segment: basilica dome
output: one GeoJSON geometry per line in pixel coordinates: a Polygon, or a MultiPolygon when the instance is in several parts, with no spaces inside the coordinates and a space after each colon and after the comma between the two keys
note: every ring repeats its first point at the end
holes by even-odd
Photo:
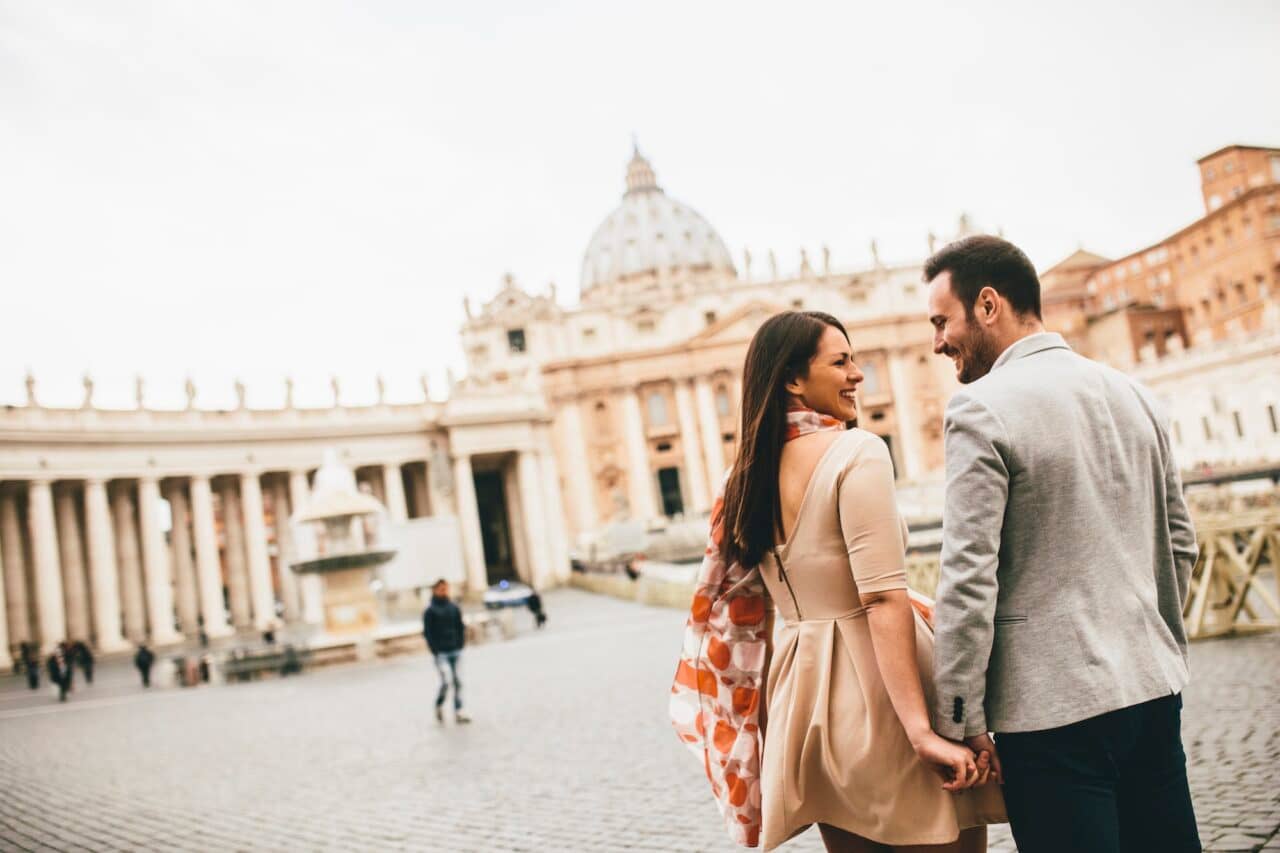
{"type": "Polygon", "coordinates": [[[596,229],[584,256],[580,288],[584,294],[595,287],[666,269],[720,270],[734,275],[734,266],[724,242],[707,220],[691,208],[668,196],[658,185],[651,164],[636,150],[628,167],[625,192],[621,203],[596,229]]]}

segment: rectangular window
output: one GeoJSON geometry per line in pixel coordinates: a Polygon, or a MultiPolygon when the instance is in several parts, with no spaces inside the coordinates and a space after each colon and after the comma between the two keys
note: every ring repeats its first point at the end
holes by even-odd
{"type": "Polygon", "coordinates": [[[1236,433],[1238,438],[1244,438],[1244,430],[1241,416],[1239,412],[1237,411],[1232,413],[1236,433]]]}
{"type": "Polygon", "coordinates": [[[1269,404],[1267,407],[1270,425],[1271,430],[1273,434],[1280,433],[1280,418],[1278,418],[1277,409],[1275,404],[1269,404]]]}
{"type": "Polygon", "coordinates": [[[648,415],[648,421],[650,426],[666,426],[668,422],[667,402],[665,395],[660,392],[655,392],[650,394],[647,401],[648,415]]]}
{"type": "Polygon", "coordinates": [[[655,322],[651,319],[642,319],[637,322],[637,329],[643,333],[651,333],[656,329],[655,322]]]}
{"type": "Polygon", "coordinates": [[[1202,424],[1204,435],[1206,441],[1213,441],[1213,434],[1210,421],[1207,416],[1202,416],[1202,424]]]}
{"type": "Polygon", "coordinates": [[[582,335],[584,342],[594,342],[597,336],[596,330],[593,328],[587,328],[582,331],[582,335]]]}
{"type": "Polygon", "coordinates": [[[512,329],[507,331],[507,339],[510,353],[522,353],[526,352],[526,344],[525,333],[523,329],[512,329]]]}
{"type": "Polygon", "coordinates": [[[715,311],[706,311],[704,314],[704,320],[706,325],[709,326],[715,323],[717,319],[717,315],[715,311]]]}

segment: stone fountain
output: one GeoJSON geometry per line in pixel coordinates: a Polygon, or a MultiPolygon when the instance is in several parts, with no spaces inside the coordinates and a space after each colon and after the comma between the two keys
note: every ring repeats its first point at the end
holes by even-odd
{"type": "Polygon", "coordinates": [[[291,564],[292,570],[304,576],[318,577],[322,583],[323,620],[325,632],[335,637],[361,636],[371,642],[379,621],[374,568],[393,559],[397,551],[386,543],[388,528],[385,507],[371,495],[359,490],[353,471],[339,461],[335,452],[327,451],[322,465],[317,472],[309,501],[297,510],[291,520],[297,555],[291,564]]]}

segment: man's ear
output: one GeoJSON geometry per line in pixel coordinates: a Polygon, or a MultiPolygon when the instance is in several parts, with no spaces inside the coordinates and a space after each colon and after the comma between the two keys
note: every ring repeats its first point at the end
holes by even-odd
{"type": "Polygon", "coordinates": [[[979,293],[975,301],[974,308],[975,315],[980,322],[987,324],[993,323],[998,319],[1003,308],[1000,295],[992,286],[985,286],[979,293]]]}

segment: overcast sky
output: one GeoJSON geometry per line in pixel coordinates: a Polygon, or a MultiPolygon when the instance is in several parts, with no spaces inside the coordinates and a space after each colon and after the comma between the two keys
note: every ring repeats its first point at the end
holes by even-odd
{"type": "Polygon", "coordinates": [[[1072,3],[765,3],[525,3],[321,2],[0,0],[0,403],[21,403],[25,368],[34,369],[46,405],[78,405],[84,369],[95,375],[100,406],[132,406],[134,373],[145,375],[149,405],[181,406],[183,377],[195,377],[202,407],[230,406],[236,376],[248,382],[250,406],[278,405],[284,375],[297,376],[299,403],[324,404],[335,372],[350,402],[369,401],[380,371],[392,399],[416,399],[424,369],[442,393],[445,364],[462,365],[457,333],[465,293],[476,303],[491,297],[508,270],[529,290],[556,282],[562,302],[575,301],[582,253],[594,228],[618,202],[634,132],[666,191],[707,216],[739,261],[745,246],[761,261],[771,247],[785,270],[827,243],[836,267],[866,264],[873,236],[887,260],[921,260],[929,231],[950,234],[961,211],[1022,245],[1042,269],[1082,245],[1110,256],[1138,249],[1195,219],[1202,209],[1194,160],[1228,143],[1280,145],[1280,4],[1271,0],[1072,3]]]}

